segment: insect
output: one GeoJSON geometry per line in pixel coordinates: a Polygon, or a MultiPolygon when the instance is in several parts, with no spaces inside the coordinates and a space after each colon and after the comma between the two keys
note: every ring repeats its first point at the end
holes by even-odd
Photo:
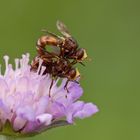
{"type": "Polygon", "coordinates": [[[76,63],[81,63],[83,66],[83,60],[88,57],[87,56],[85,49],[81,48],[78,47],[78,43],[77,42],[70,34],[65,24],[59,21],[57,21],[56,26],[57,24],[57,29],[61,32],[62,36],[63,37],[56,35],[55,34],[46,30],[44,30],[47,34],[39,38],[36,44],[36,46],[38,54],[36,58],[33,61],[31,65],[31,70],[37,71],[39,64],[39,59],[42,59],[43,61],[42,66],[45,66],[46,68],[46,69],[43,74],[49,73],[52,77],[52,80],[49,91],[49,96],[50,94],[50,92],[53,85],[54,79],[57,79],[58,77],[63,78],[68,78],[64,87],[69,93],[67,86],[69,81],[72,81],[78,83],[76,80],[80,75],[80,74],[77,68],[73,68],[76,63]],[[53,46],[58,49],[55,51],[49,52],[47,49],[48,46],[53,46]]]}
{"type": "Polygon", "coordinates": [[[56,24],[57,28],[63,36],[62,37],[55,34],[46,30],[42,30],[48,34],[46,35],[45,35],[39,38],[37,42],[37,49],[39,53],[40,54],[41,54],[46,50],[45,46],[48,45],[59,47],[60,51],[59,49],[59,57],[68,59],[72,59],[73,60],[73,64],[76,64],[78,62],[82,64],[83,64],[82,62],[86,57],[87,59],[87,54],[85,49],[81,48],[78,47],[78,43],[77,42],[70,34],[65,24],[59,21],[58,20],[56,24]]]}
{"type": "Polygon", "coordinates": [[[69,92],[67,86],[69,81],[72,81],[78,83],[77,80],[77,79],[80,75],[80,74],[77,68],[74,68],[70,61],[66,59],[58,58],[56,60],[54,55],[53,54],[51,58],[50,55],[52,54],[45,54],[47,55],[43,55],[39,57],[35,57],[35,58],[32,63],[31,66],[31,70],[36,71],[38,69],[39,65],[39,59],[42,59],[43,61],[41,65],[46,67],[46,68],[43,74],[49,73],[52,77],[52,81],[50,85],[49,92],[49,97],[50,95],[51,89],[53,85],[54,80],[57,80],[58,77],[63,78],[67,78],[66,85],[65,83],[64,89],[66,89],[68,93],[69,92]]]}

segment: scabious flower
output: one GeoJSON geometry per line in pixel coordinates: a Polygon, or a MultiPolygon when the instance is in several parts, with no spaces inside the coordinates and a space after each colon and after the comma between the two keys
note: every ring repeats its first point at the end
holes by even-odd
{"type": "Polygon", "coordinates": [[[13,68],[11,64],[8,63],[10,57],[4,56],[5,63],[6,69],[4,74],[0,74],[0,134],[18,136],[27,136],[34,135],[51,128],[68,124],[74,124],[74,118],[78,118],[82,119],[90,116],[97,112],[98,110],[97,106],[91,103],[85,103],[82,101],[77,101],[82,95],[83,91],[80,85],[71,81],[68,85],[69,94],[64,88],[66,82],[66,78],[62,80],[61,84],[58,85],[59,79],[55,81],[52,87],[51,92],[51,96],[49,96],[49,90],[52,78],[49,74],[42,75],[46,68],[42,66],[41,67],[42,61],[40,58],[39,66],[37,72],[32,72],[29,63],[29,54],[25,54],[27,55],[22,55],[22,59],[15,59],[15,68],[13,68]]]}

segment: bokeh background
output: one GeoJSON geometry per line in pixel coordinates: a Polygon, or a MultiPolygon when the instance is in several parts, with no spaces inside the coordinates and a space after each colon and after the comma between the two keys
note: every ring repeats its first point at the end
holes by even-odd
{"type": "Polygon", "coordinates": [[[30,140],[36,140],[40,139],[45,140],[70,140],[74,139],[87,140],[140,140],[140,79],[140,36],[140,2],[136,0],[60,0],[57,1],[53,0],[0,0],[0,63],[4,64],[2,60],[3,55],[8,54],[11,58],[11,62],[12,64],[15,57],[20,57],[22,53],[29,52],[32,58],[36,55],[35,44],[38,37],[42,34],[40,30],[45,27],[53,32],[58,33],[55,24],[57,19],[62,20],[69,28],[72,34],[78,41],[81,47],[84,47],[87,51],[89,57],[93,60],[85,62],[87,67],[78,66],[81,72],[82,76],[81,84],[84,89],[84,95],[83,100],[93,102],[99,106],[100,112],[90,118],[83,120],[77,120],[76,125],[54,129],[32,138],[26,138],[30,140]]]}

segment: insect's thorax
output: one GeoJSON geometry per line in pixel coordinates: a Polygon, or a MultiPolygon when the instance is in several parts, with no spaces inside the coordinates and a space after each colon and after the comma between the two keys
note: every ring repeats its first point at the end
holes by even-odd
{"type": "Polygon", "coordinates": [[[69,52],[72,51],[76,50],[78,48],[78,44],[77,43],[73,38],[69,37],[70,38],[65,38],[64,47],[65,51],[68,51],[66,52],[70,51],[69,52]]]}

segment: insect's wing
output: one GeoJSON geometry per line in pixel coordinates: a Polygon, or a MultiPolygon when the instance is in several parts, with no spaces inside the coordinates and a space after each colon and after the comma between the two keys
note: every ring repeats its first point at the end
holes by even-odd
{"type": "Polygon", "coordinates": [[[57,55],[61,54],[60,53],[60,48],[55,46],[51,46],[52,52],[57,55]]]}
{"type": "Polygon", "coordinates": [[[58,30],[59,30],[64,37],[71,37],[71,36],[65,24],[60,21],[57,21],[56,25],[58,30]]]}
{"type": "Polygon", "coordinates": [[[61,38],[61,37],[45,29],[42,29],[41,31],[46,33],[47,34],[48,34],[56,38],[62,39],[61,38]]]}

